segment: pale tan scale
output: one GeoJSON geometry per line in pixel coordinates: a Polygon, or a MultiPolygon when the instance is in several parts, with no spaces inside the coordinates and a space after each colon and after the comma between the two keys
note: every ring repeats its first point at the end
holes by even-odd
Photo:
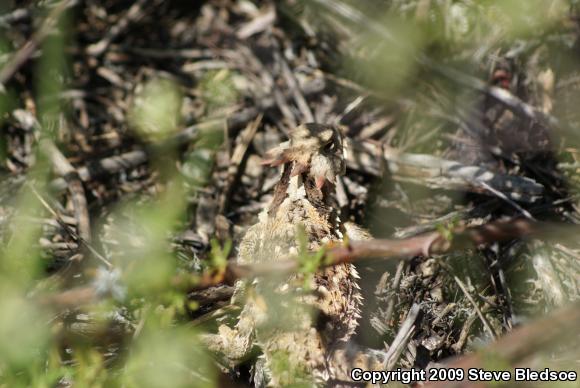
{"type": "MultiPolygon", "coordinates": [[[[250,284],[240,281],[236,284],[237,294],[245,294],[245,304],[234,328],[221,325],[218,335],[207,335],[203,338],[210,349],[223,355],[232,366],[246,357],[253,346],[257,346],[262,353],[254,368],[254,380],[257,385],[282,386],[297,383],[318,386],[331,379],[348,379],[349,367],[343,364],[352,360],[355,364],[372,363],[364,354],[351,355],[345,349],[357,326],[357,319],[360,315],[361,296],[357,282],[358,275],[353,265],[342,264],[321,269],[313,275],[311,283],[305,289],[304,276],[298,275],[277,279],[260,279],[250,284]]],[[[269,156],[271,165],[283,165],[284,169],[270,206],[260,215],[258,223],[249,228],[239,247],[237,262],[241,264],[254,264],[287,259],[289,255],[295,255],[299,249],[297,226],[301,225],[305,229],[309,251],[315,251],[328,242],[341,240],[344,232],[354,240],[369,238],[368,233],[352,224],[342,224],[335,209],[333,180],[344,171],[344,156],[341,133],[335,127],[316,124],[305,124],[292,131],[290,142],[275,149],[269,156]]]]}

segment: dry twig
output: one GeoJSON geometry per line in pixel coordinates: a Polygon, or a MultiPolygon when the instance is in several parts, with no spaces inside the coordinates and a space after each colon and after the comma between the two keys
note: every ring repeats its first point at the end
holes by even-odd
{"type": "MultiPolygon", "coordinates": [[[[507,363],[513,367],[524,365],[526,361],[533,357],[540,352],[569,340],[571,333],[577,334],[577,329],[580,324],[580,303],[577,302],[558,310],[532,323],[528,324],[513,331],[486,348],[475,353],[461,358],[446,365],[449,368],[460,368],[466,371],[471,368],[484,368],[489,357],[493,357],[503,363],[507,363]]],[[[429,383],[424,386],[432,388],[438,387],[463,388],[481,386],[481,381],[445,381],[429,383]]]]}

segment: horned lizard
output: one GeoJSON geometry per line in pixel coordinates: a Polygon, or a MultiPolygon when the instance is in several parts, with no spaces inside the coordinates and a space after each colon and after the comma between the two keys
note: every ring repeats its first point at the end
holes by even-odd
{"type": "MultiPolygon", "coordinates": [[[[235,327],[220,325],[218,334],[206,334],[204,340],[210,350],[219,354],[232,365],[245,360],[254,347],[262,351],[253,368],[255,386],[318,386],[339,381],[350,381],[349,370],[356,365],[369,369],[380,364],[380,356],[356,350],[349,342],[356,329],[361,305],[361,296],[357,282],[358,274],[352,264],[341,264],[319,270],[309,279],[302,275],[272,279],[256,280],[250,284],[240,281],[236,284],[237,299],[244,295],[244,305],[235,327]]],[[[281,177],[274,191],[274,196],[269,206],[259,217],[259,222],[248,229],[240,245],[237,262],[241,264],[254,264],[285,259],[299,252],[300,238],[297,228],[301,225],[308,250],[315,251],[325,243],[342,240],[345,234],[355,234],[353,238],[360,239],[365,233],[340,221],[334,194],[336,177],[345,171],[343,139],[340,131],[334,125],[302,124],[291,132],[290,140],[269,152],[270,158],[264,163],[271,166],[284,166],[281,177]]]]}

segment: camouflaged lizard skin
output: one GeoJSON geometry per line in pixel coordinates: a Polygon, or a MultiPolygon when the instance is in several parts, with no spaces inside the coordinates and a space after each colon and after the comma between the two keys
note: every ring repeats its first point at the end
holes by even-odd
{"type": "MultiPolygon", "coordinates": [[[[221,324],[218,335],[207,335],[204,340],[210,349],[222,355],[231,366],[244,360],[255,345],[261,352],[253,369],[255,386],[284,386],[297,384],[309,386],[322,386],[335,379],[348,381],[350,366],[361,365],[370,368],[379,361],[372,357],[349,350],[348,343],[355,331],[360,312],[361,298],[357,282],[358,274],[352,264],[342,264],[321,269],[308,278],[303,275],[255,280],[250,284],[240,280],[236,285],[236,294],[245,296],[243,308],[234,328],[221,324]]],[[[294,131],[289,143],[275,150],[270,165],[284,165],[280,181],[275,190],[274,197],[268,209],[261,213],[258,223],[248,229],[240,245],[237,262],[241,264],[254,264],[287,259],[299,253],[298,225],[303,228],[308,250],[314,252],[328,242],[341,241],[345,232],[350,229],[354,239],[368,238],[361,229],[344,225],[337,216],[333,183],[337,175],[344,173],[344,154],[340,132],[334,127],[315,124],[305,124],[294,131]]]]}

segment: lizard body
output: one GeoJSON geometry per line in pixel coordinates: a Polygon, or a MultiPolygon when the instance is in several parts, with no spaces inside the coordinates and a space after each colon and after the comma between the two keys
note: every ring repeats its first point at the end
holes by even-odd
{"type": "MultiPolygon", "coordinates": [[[[306,279],[304,273],[288,277],[256,280],[251,284],[241,280],[236,284],[237,294],[245,294],[245,304],[234,328],[221,324],[218,335],[206,335],[205,340],[211,350],[221,354],[232,364],[243,361],[255,345],[263,352],[254,366],[254,381],[257,386],[283,386],[294,385],[317,386],[335,379],[348,380],[349,364],[370,368],[380,362],[374,356],[368,357],[349,350],[348,344],[357,327],[362,297],[357,283],[358,275],[352,264],[340,264],[317,270],[311,278],[306,279]]],[[[272,158],[265,163],[272,165],[283,165],[283,171],[269,208],[260,214],[258,223],[248,229],[240,245],[237,262],[241,264],[253,264],[282,260],[299,253],[300,247],[298,224],[303,228],[308,252],[315,252],[324,244],[335,241],[341,241],[348,228],[338,217],[333,184],[337,176],[344,173],[345,166],[341,132],[336,127],[317,124],[304,124],[293,131],[290,140],[271,152],[272,158]]],[[[359,238],[364,234],[358,229],[350,228],[359,238]]]]}

